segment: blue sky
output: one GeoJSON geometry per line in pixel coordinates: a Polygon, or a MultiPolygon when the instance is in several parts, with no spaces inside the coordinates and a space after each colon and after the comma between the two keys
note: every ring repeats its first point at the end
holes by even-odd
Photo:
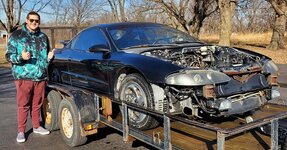
{"type": "MultiPolygon", "coordinates": [[[[50,5],[47,6],[41,11],[39,13],[41,17],[41,22],[44,23],[49,21],[54,18],[50,17],[52,16],[45,13],[41,13],[44,12],[51,12],[52,9],[50,5]]],[[[23,9],[24,9],[21,15],[22,21],[21,19],[21,24],[24,21],[26,16],[29,11],[29,7],[30,9],[32,8],[33,0],[29,0],[24,6],[23,9]]],[[[3,9],[1,3],[0,6],[0,19],[4,22],[6,23],[6,17],[3,9]]],[[[109,10],[110,8],[111,7],[107,6],[103,8],[105,8],[105,10],[109,10]]],[[[129,0],[126,0],[126,6],[129,5],[129,0]]],[[[65,1],[67,0],[63,0],[63,3],[67,2],[65,1]]],[[[101,2],[104,0],[97,0],[101,2]]]]}
{"type": "MultiPolygon", "coordinates": [[[[0,8],[0,18],[5,24],[6,22],[6,16],[2,7],[1,5],[0,8]]],[[[41,21],[45,22],[45,20],[50,19],[48,18],[52,18],[51,17],[43,13],[39,12],[39,13],[41,17],[41,21]]],[[[23,11],[21,15],[22,21],[21,19],[21,23],[25,20],[26,14],[27,16],[28,11],[23,11]]],[[[48,6],[43,10],[45,11],[49,11],[49,7],[48,9],[49,6],[48,6]]],[[[27,5],[26,3],[25,7],[27,5]]],[[[27,7],[26,8],[27,10],[27,7]]]]}
{"type": "Polygon", "coordinates": [[[3,20],[5,17],[5,15],[3,9],[1,9],[0,14],[0,18],[3,22],[3,20]]]}

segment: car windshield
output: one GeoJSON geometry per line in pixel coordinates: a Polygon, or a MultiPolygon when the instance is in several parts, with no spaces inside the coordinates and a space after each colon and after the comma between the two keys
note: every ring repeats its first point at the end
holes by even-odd
{"type": "Polygon", "coordinates": [[[111,29],[107,29],[114,42],[116,46],[120,49],[138,48],[141,47],[154,47],[166,45],[167,46],[186,43],[191,43],[198,42],[196,39],[189,35],[185,33],[175,29],[167,26],[155,25],[147,25],[143,26],[129,26],[119,27],[111,29]]]}

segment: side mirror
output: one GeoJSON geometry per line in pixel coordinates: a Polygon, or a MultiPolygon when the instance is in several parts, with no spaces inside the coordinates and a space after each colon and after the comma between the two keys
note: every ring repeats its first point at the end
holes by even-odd
{"type": "Polygon", "coordinates": [[[109,48],[105,45],[101,44],[97,45],[95,45],[90,47],[89,50],[91,52],[102,52],[106,53],[110,52],[109,48]]]}
{"type": "Polygon", "coordinates": [[[66,47],[69,43],[70,40],[61,40],[60,43],[64,46],[62,47],[66,47]]]}

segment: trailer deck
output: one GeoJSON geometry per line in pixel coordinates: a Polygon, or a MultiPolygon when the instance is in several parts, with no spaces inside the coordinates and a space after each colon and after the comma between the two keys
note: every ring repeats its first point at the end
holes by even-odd
{"type": "Polygon", "coordinates": [[[125,115],[116,119],[111,120],[101,114],[100,122],[111,127],[123,132],[123,137],[126,142],[129,136],[131,136],[155,147],[159,149],[226,149],[274,149],[278,150],[278,120],[287,117],[287,107],[274,104],[270,104],[264,105],[261,109],[256,111],[251,117],[254,119],[252,122],[248,123],[243,119],[239,117],[231,117],[227,119],[223,119],[208,121],[198,121],[179,116],[157,113],[151,110],[143,110],[135,105],[123,103],[123,111],[127,111],[130,108],[139,110],[144,112],[163,117],[164,118],[163,125],[154,129],[142,131],[128,127],[126,117],[125,115]],[[260,126],[271,123],[271,136],[264,134],[258,130],[260,126]]]}

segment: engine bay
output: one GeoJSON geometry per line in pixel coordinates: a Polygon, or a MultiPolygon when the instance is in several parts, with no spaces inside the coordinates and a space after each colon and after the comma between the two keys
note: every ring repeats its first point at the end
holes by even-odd
{"type": "Polygon", "coordinates": [[[159,50],[159,49],[147,51],[141,54],[148,56],[151,56],[160,58],[182,67],[187,68],[198,68],[203,69],[207,68],[223,72],[248,72],[253,70],[260,69],[263,65],[260,57],[243,52],[236,49],[227,47],[211,46],[203,46],[199,47],[189,47],[169,49],[159,50]]]}

